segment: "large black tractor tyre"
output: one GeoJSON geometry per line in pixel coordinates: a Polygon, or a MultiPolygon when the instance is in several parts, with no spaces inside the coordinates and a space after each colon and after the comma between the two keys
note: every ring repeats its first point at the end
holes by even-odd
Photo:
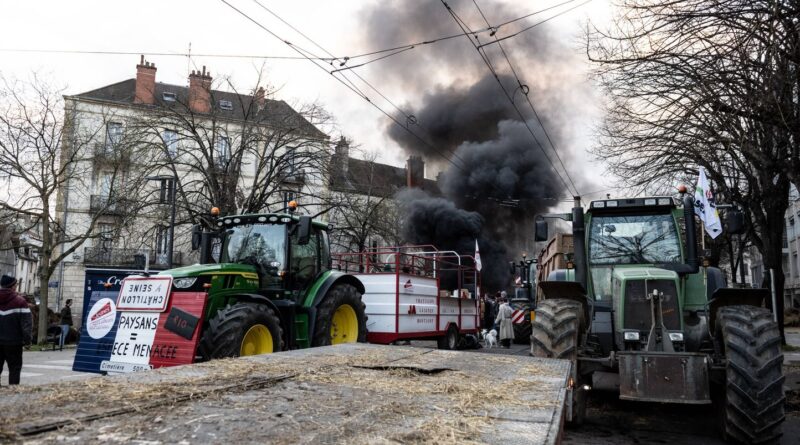
{"type": "Polygon", "coordinates": [[[334,286],[327,294],[317,308],[317,312],[312,346],[325,346],[342,343],[366,342],[367,329],[366,324],[367,317],[365,312],[366,308],[357,289],[353,285],[343,283],[334,286]]]}
{"type": "Polygon", "coordinates": [[[543,301],[537,306],[532,324],[531,347],[531,356],[571,360],[572,364],[573,402],[573,415],[571,423],[578,425],[582,424],[585,418],[586,404],[585,391],[579,390],[581,383],[579,377],[577,360],[579,348],[579,341],[584,322],[583,308],[580,304],[572,300],[562,299],[548,299],[543,301]]]}
{"type": "Polygon", "coordinates": [[[724,409],[721,420],[722,432],[726,439],[746,444],[778,444],[781,436],[781,425],[784,420],[783,359],[779,329],[768,309],[743,305],[722,307],[717,314],[717,340],[721,339],[726,361],[726,376],[724,390],[724,409]]]}
{"type": "Polygon", "coordinates": [[[199,348],[200,355],[207,360],[211,359],[261,354],[281,351],[284,345],[280,320],[269,306],[262,304],[240,302],[233,305],[229,305],[222,309],[209,321],[208,326],[202,336],[199,348]]]}

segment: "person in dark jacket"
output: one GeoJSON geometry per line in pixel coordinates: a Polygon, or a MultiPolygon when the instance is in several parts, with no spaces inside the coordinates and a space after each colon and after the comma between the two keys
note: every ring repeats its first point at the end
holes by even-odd
{"type": "Polygon", "coordinates": [[[72,299],[66,299],[65,305],[62,309],[60,313],[60,323],[61,331],[60,346],[62,350],[70,330],[70,328],[73,324],[73,320],[71,312],[72,299]]]}
{"type": "Polygon", "coordinates": [[[6,362],[9,369],[9,385],[19,384],[22,366],[23,346],[31,345],[32,335],[32,315],[27,301],[16,293],[17,280],[12,276],[3,275],[0,279],[0,375],[6,362]]]}

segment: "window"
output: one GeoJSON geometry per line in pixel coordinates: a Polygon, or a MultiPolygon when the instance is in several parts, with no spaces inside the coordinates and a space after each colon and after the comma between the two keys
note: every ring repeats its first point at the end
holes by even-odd
{"type": "Polygon", "coordinates": [[[156,226],[155,241],[155,252],[156,256],[155,260],[156,264],[168,264],[167,254],[170,235],[168,226],[160,225],[156,226]]]}
{"type": "Polygon", "coordinates": [[[123,128],[121,123],[115,122],[109,122],[107,125],[107,135],[105,147],[107,152],[113,152],[116,145],[121,141],[123,132],[123,128]]]}
{"type": "Polygon", "coordinates": [[[227,162],[230,158],[230,142],[228,137],[224,136],[218,136],[215,145],[215,155],[217,163],[221,165],[227,162]]]}
{"type": "Polygon", "coordinates": [[[311,284],[319,271],[320,267],[319,262],[319,230],[314,228],[312,232],[308,243],[303,245],[298,244],[298,230],[293,230],[290,237],[290,247],[291,251],[289,267],[291,279],[290,289],[297,291],[305,289],[311,284]]]}
{"type": "Polygon", "coordinates": [[[286,244],[286,226],[274,224],[237,225],[226,231],[222,248],[220,263],[241,263],[255,266],[261,281],[261,287],[282,286],[286,268],[285,260],[286,244]]]}
{"type": "Polygon", "coordinates": [[[107,249],[110,248],[113,242],[114,232],[114,228],[113,224],[107,223],[99,223],[96,227],[96,232],[99,237],[99,245],[102,247],[107,249]]]}
{"type": "Polygon", "coordinates": [[[98,194],[105,202],[111,195],[114,179],[114,174],[106,172],[105,173],[101,173],[98,179],[98,194]]]}
{"type": "Polygon", "coordinates": [[[170,102],[174,102],[177,100],[177,96],[175,93],[171,92],[163,92],[162,95],[162,99],[165,101],[170,102]]]}
{"type": "Polygon", "coordinates": [[[591,221],[589,248],[590,264],[596,265],[681,263],[680,245],[674,220],[670,214],[654,214],[652,215],[620,215],[594,216],[591,221]]]}
{"type": "Polygon", "coordinates": [[[177,156],[178,144],[178,138],[177,133],[173,130],[164,130],[162,134],[163,141],[168,154],[170,158],[174,158],[177,156]]]}
{"type": "Polygon", "coordinates": [[[220,100],[219,103],[219,108],[223,110],[231,110],[233,109],[233,105],[231,101],[227,100],[220,100]]]}
{"type": "Polygon", "coordinates": [[[295,193],[291,191],[287,192],[284,192],[283,207],[283,212],[287,213],[289,209],[288,210],[288,206],[289,202],[295,200],[295,193]]]}

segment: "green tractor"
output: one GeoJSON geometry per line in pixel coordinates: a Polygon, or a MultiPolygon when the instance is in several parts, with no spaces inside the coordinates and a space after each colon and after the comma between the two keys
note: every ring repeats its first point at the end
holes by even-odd
{"type": "MultiPolygon", "coordinates": [[[[572,394],[567,419],[580,424],[584,415],[588,390],[613,390],[624,400],[690,404],[713,404],[718,407],[721,430],[726,439],[743,443],[778,443],[784,418],[784,403],[781,340],[772,312],[763,307],[770,293],[765,289],[727,288],[723,273],[715,267],[699,267],[693,199],[687,195],[679,202],[671,197],[594,200],[585,213],[577,197],[571,214],[542,215],[571,221],[574,240],[574,269],[553,270],[541,283],[531,340],[533,356],[567,359],[573,361],[572,394]]],[[[546,240],[547,225],[541,216],[536,222],[536,240],[546,240]]]]}
{"type": "Polygon", "coordinates": [[[535,314],[536,300],[535,298],[536,286],[535,280],[536,276],[536,260],[532,259],[528,259],[526,254],[523,254],[522,260],[518,262],[510,262],[510,271],[513,276],[519,273],[519,286],[514,288],[514,294],[510,301],[510,305],[514,311],[522,311],[524,314],[520,320],[514,319],[513,327],[514,331],[514,336],[513,341],[517,344],[529,344],[532,331],[531,315],[535,314]]]}
{"type": "Polygon", "coordinates": [[[356,277],[332,269],[327,225],[304,216],[289,214],[249,214],[216,218],[212,231],[195,226],[192,235],[193,250],[200,249],[200,264],[161,272],[173,276],[173,291],[208,292],[205,315],[198,352],[201,360],[263,354],[285,350],[366,341],[366,323],[365,306],[361,298],[365,287],[356,277]],[[218,263],[211,260],[211,247],[218,249],[218,263]]]}

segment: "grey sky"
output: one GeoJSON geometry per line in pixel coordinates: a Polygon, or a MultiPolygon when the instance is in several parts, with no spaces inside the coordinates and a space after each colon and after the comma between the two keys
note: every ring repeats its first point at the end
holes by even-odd
{"type": "MultiPolygon", "coordinates": [[[[187,53],[191,44],[192,59],[182,56],[150,55],[146,57],[158,66],[157,81],[182,85],[187,83],[187,70],[205,65],[215,78],[228,75],[240,90],[250,90],[263,63],[268,83],[280,89],[274,97],[291,103],[317,101],[333,114],[337,123],[333,135],[344,134],[368,151],[377,151],[384,162],[401,165],[406,156],[384,135],[385,117],[322,70],[303,60],[270,60],[208,57],[199,54],[297,56],[295,52],[222,2],[214,0],[120,1],[83,0],[63,1],[28,0],[23,2],[0,2],[0,49],[119,51],[135,53],[187,53]]],[[[0,72],[7,77],[27,78],[34,70],[67,87],[66,94],[74,94],[133,77],[139,55],[96,55],[0,51],[0,72]]],[[[338,57],[379,49],[364,39],[362,10],[375,2],[348,0],[327,1],[317,0],[259,1],[338,57]]],[[[578,47],[581,25],[589,16],[594,20],[605,20],[609,14],[606,0],[595,0],[548,23],[576,53],[576,65],[568,70],[575,74],[566,81],[579,82],[588,67],[578,47]]],[[[428,84],[421,84],[413,91],[384,83],[367,67],[358,71],[397,104],[412,101],[436,85],[454,83],[457,73],[432,70],[428,84]]],[[[229,0],[232,4],[284,38],[305,48],[317,49],[266,12],[254,0],[229,0]]],[[[586,162],[584,149],[588,147],[593,103],[586,103],[580,114],[590,120],[575,123],[573,137],[565,150],[570,150],[586,162]]],[[[519,16],[557,4],[564,0],[505,2],[519,16]]],[[[392,107],[372,92],[369,96],[385,110],[392,107]]],[[[419,47],[399,57],[413,58],[417,52],[427,51],[426,47],[419,47]]],[[[405,0],[410,8],[423,0],[405,0]]],[[[527,19],[532,23],[553,13],[527,19]]],[[[443,7],[441,20],[451,20],[443,7]]],[[[580,2],[559,8],[564,10],[580,2]]],[[[453,32],[459,31],[453,22],[453,32]]]]}

